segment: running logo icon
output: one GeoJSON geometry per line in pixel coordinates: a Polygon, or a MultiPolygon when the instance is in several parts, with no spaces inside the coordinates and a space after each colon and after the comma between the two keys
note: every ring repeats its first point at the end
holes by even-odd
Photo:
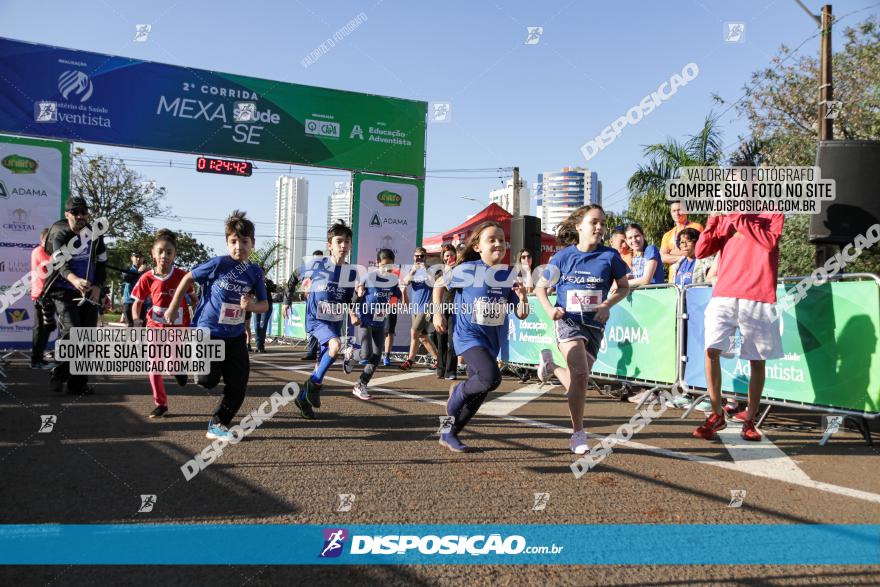
{"type": "Polygon", "coordinates": [[[57,103],[49,101],[40,101],[35,103],[35,122],[45,123],[48,122],[57,122],[58,118],[57,103]]]}
{"type": "Polygon", "coordinates": [[[351,511],[354,502],[356,498],[354,494],[338,494],[338,503],[336,511],[339,512],[346,512],[351,511]]]}
{"type": "Polygon", "coordinates": [[[526,45],[534,45],[538,44],[543,33],[543,26],[537,27],[527,27],[527,38],[525,42],[526,45]]]}
{"type": "Polygon", "coordinates": [[[730,508],[739,508],[742,506],[747,493],[746,490],[730,490],[731,500],[728,506],[730,508]]]}
{"type": "Polygon", "coordinates": [[[38,433],[50,433],[52,432],[57,421],[57,415],[41,415],[41,425],[39,429],[38,428],[38,433]]]}
{"type": "Polygon", "coordinates": [[[141,504],[138,513],[148,513],[152,511],[156,503],[157,495],[147,495],[141,494],[141,504]]]}
{"type": "Polygon", "coordinates": [[[549,502],[550,497],[550,493],[539,493],[535,492],[534,495],[534,501],[532,509],[534,511],[541,511],[545,510],[549,502]]]}
{"type": "Polygon", "coordinates": [[[318,558],[332,558],[340,556],[343,551],[343,546],[345,541],[349,535],[348,531],[344,529],[335,529],[329,528],[323,530],[324,537],[323,548],[318,558]]]}
{"type": "Polygon", "coordinates": [[[12,308],[5,310],[6,319],[9,324],[13,324],[29,319],[29,314],[25,308],[12,308]]]}

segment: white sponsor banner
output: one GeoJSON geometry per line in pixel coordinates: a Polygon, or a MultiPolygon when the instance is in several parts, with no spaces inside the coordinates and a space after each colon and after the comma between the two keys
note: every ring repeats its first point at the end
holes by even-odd
{"type": "MultiPolygon", "coordinates": [[[[62,178],[66,179],[69,162],[69,143],[14,138],[0,136],[0,292],[4,291],[30,271],[31,252],[38,243],[40,231],[60,219],[62,195],[67,193],[67,186],[62,186],[62,178]]],[[[29,295],[0,313],[0,348],[30,348],[35,315],[31,299],[29,295]]]]}
{"type": "MultiPolygon", "coordinates": [[[[423,212],[423,181],[414,179],[396,178],[356,173],[354,177],[353,211],[354,215],[354,233],[352,262],[367,267],[375,265],[377,252],[386,247],[394,252],[397,265],[411,266],[413,251],[421,241],[422,231],[421,216],[423,212]]],[[[408,349],[411,318],[409,314],[403,314],[398,316],[394,346],[395,350],[408,349]]]]}

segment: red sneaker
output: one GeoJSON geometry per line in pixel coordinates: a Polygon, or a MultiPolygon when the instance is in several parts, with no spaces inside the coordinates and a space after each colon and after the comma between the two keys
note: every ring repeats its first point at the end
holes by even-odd
{"type": "Polygon", "coordinates": [[[712,440],[717,438],[717,432],[726,428],[726,420],[724,415],[720,415],[713,412],[707,418],[702,425],[695,429],[692,434],[696,438],[702,438],[708,440],[712,440]]]}
{"type": "Polygon", "coordinates": [[[747,410],[743,410],[733,415],[733,419],[740,422],[745,422],[749,420],[748,414],[747,410]]]}
{"type": "Polygon", "coordinates": [[[742,438],[748,441],[761,441],[762,435],[757,429],[755,425],[754,420],[750,419],[746,419],[743,424],[741,435],[742,438]]]}
{"type": "Polygon", "coordinates": [[[411,359],[406,359],[399,367],[400,370],[407,370],[411,369],[413,363],[411,359]]]}

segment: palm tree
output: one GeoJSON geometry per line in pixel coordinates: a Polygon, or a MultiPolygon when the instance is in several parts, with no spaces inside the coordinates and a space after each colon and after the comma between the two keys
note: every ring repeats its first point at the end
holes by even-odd
{"type": "MultiPolygon", "coordinates": [[[[717,166],[723,158],[722,134],[717,127],[717,118],[711,112],[706,118],[702,127],[698,133],[690,135],[684,143],[671,138],[666,142],[646,146],[643,153],[650,160],[645,164],[639,164],[635,173],[629,178],[627,185],[631,195],[628,212],[628,216],[643,227],[648,243],[658,243],[671,222],[665,197],[667,180],[674,179],[679,176],[681,168],[691,166],[717,166]]],[[[691,220],[701,222],[705,219],[694,216],[691,220]]]]}
{"type": "Polygon", "coordinates": [[[259,266],[263,269],[264,273],[267,277],[271,274],[272,269],[280,262],[282,253],[286,250],[285,246],[277,242],[271,242],[259,249],[252,250],[249,259],[250,262],[259,266]]]}

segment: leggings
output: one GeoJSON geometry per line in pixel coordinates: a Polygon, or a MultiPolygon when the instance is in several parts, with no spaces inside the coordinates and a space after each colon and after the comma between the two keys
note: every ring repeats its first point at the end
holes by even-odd
{"type": "Polygon", "coordinates": [[[384,326],[360,326],[358,329],[358,336],[360,344],[360,358],[369,361],[359,378],[364,385],[368,384],[373,375],[383,353],[385,333],[384,326]]]}
{"type": "Polygon", "coordinates": [[[484,347],[476,346],[465,350],[462,354],[467,364],[468,379],[455,387],[449,404],[454,409],[451,415],[455,417],[454,430],[458,434],[476,413],[490,392],[497,388],[501,382],[501,374],[495,358],[484,347]]]}

